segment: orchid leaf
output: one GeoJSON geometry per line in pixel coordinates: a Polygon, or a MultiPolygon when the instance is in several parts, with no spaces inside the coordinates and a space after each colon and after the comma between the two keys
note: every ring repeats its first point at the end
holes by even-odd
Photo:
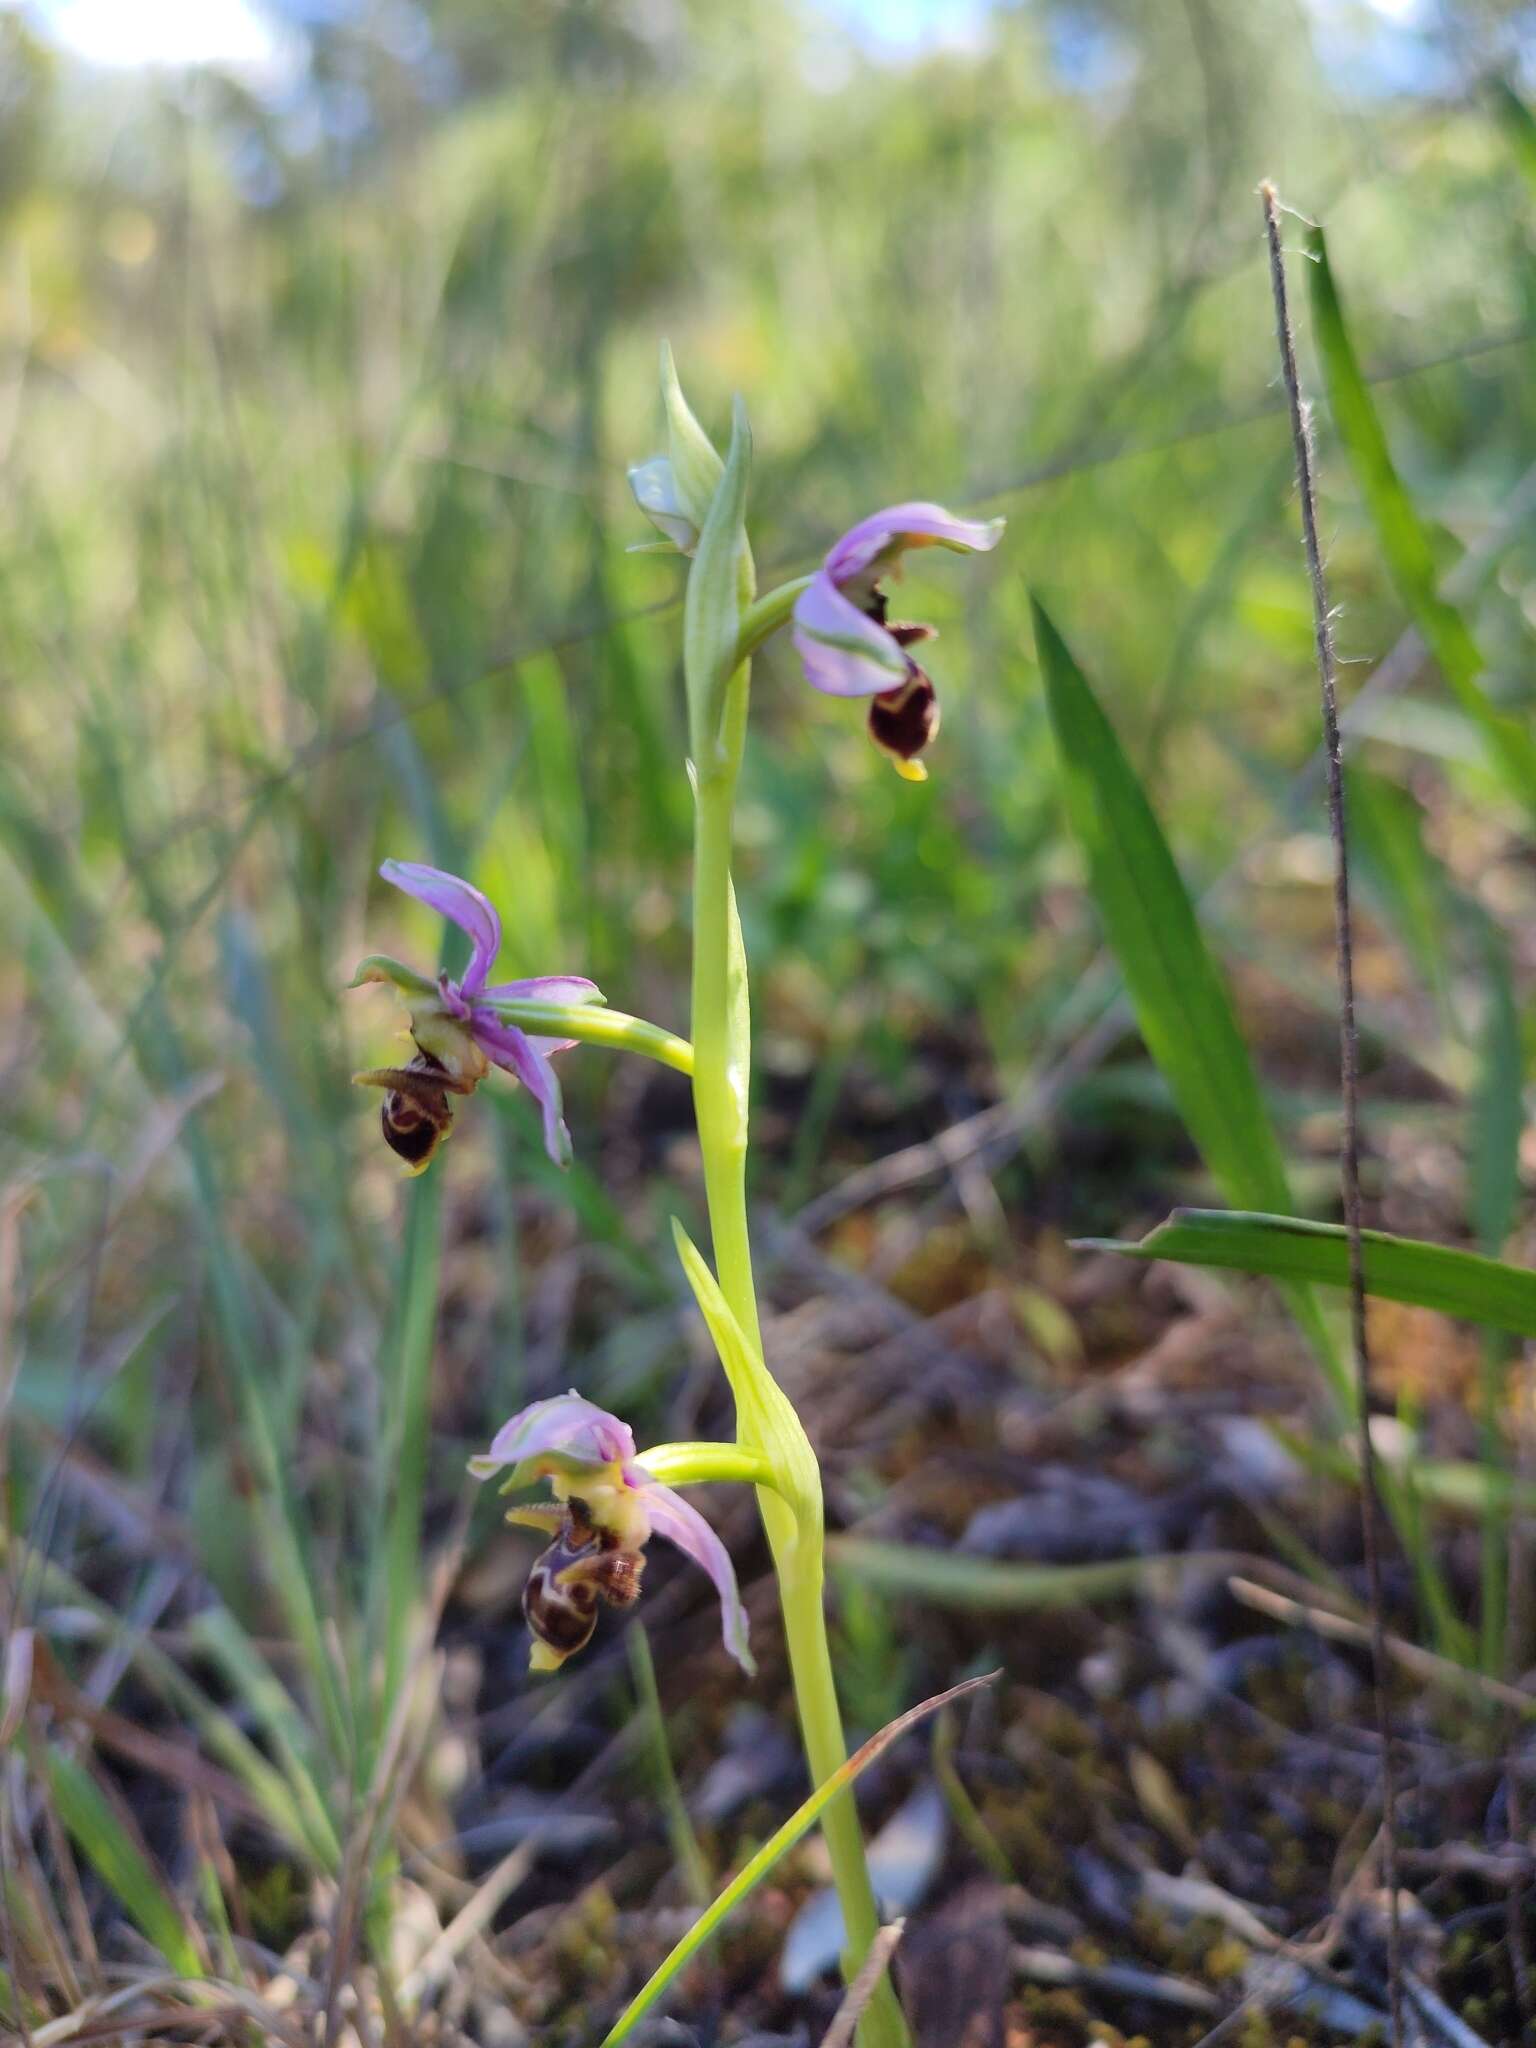
{"type": "MultiPolygon", "coordinates": [[[[1239,1270],[1295,1283],[1311,1282],[1344,1289],[1348,1284],[1348,1239],[1342,1226],[1271,1214],[1179,1209],[1138,1243],[1092,1239],[1078,1241],[1078,1247],[1143,1260],[1239,1270]]],[[[1366,1293],[1536,1338],[1536,1272],[1453,1247],[1367,1230],[1361,1233],[1366,1293]]]]}
{"type": "Polygon", "coordinates": [[[852,1785],[859,1775],[901,1736],[929,1716],[991,1682],[999,1675],[991,1673],[965,1681],[905,1712],[864,1743],[838,1770],[831,1774],[749,1860],[668,1955],[602,2041],[601,2048],[620,2048],[681,1972],[713,1936],[728,1915],[768,1876],[779,1861],[819,1819],[829,1804],[852,1785]]]}
{"type": "MultiPolygon", "coordinates": [[[[1091,687],[1042,606],[1032,599],[1038,652],[1058,751],[1068,820],[1086,860],[1091,891],[1127,987],[1139,1028],[1211,1173],[1230,1201],[1246,1208],[1283,1211],[1293,1206],[1281,1150],[1225,982],[1205,942],[1191,898],[1152,807],[1091,687]]],[[[1304,1286],[1290,1291],[1290,1306],[1329,1377],[1342,1413],[1350,1410],[1349,1389],[1318,1305],[1304,1286]]]]}

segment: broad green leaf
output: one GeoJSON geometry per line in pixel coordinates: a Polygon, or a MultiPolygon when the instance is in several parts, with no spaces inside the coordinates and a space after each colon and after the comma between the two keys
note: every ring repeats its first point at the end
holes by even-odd
{"type": "Polygon", "coordinates": [[[712,1937],[729,1913],[757,1887],[787,1852],[815,1824],[831,1801],[850,1787],[860,1774],[899,1737],[933,1713],[991,1682],[999,1674],[991,1673],[962,1683],[904,1713],[868,1740],[793,1813],[723,1890],[661,1964],[602,2041],[601,2048],[619,2048],[679,1974],[712,1937]]]}
{"type": "Polygon", "coordinates": [[[139,1929],[180,1976],[194,1979],[204,1974],[202,1959],[185,1919],[163,1880],[88,1769],[63,1751],[50,1746],[42,1757],[52,1795],[64,1828],[139,1929]]]}
{"type": "MultiPolygon", "coordinates": [[[[1201,933],[1193,903],[1143,788],[1085,677],[1042,606],[1032,599],[1038,653],[1060,760],[1067,818],[1087,863],[1090,888],[1126,984],[1142,1036],[1214,1178],[1234,1205],[1286,1211],[1293,1206],[1282,1154],[1225,984],[1201,933]]],[[[1291,1307],[1317,1353],[1345,1413],[1351,1405],[1348,1390],[1317,1304],[1302,1289],[1291,1296],[1291,1307]]]]}
{"type": "Polygon", "coordinates": [[[1441,596],[1431,538],[1397,472],[1371,391],[1363,376],[1330,265],[1323,230],[1314,226],[1306,232],[1315,338],[1326,381],[1332,415],[1395,586],[1452,691],[1483,732],[1493,761],[1501,767],[1508,786],[1528,804],[1536,799],[1536,743],[1526,728],[1494,707],[1478,680],[1486,664],[1462,612],[1441,596]]]}
{"type": "MultiPolygon", "coordinates": [[[[1137,1243],[1090,1239],[1079,1241],[1079,1248],[1110,1252],[1133,1258],[1239,1270],[1292,1282],[1311,1282],[1341,1288],[1348,1287],[1348,1237],[1342,1226],[1268,1214],[1181,1209],[1137,1243]]],[[[1536,1272],[1455,1248],[1369,1230],[1361,1233],[1366,1292],[1531,1337],[1536,1335],[1536,1272]]]]}
{"type": "Polygon", "coordinates": [[[1146,1581],[1157,1569],[1194,1562],[1192,1553],[1177,1557],[1147,1556],[1071,1565],[1015,1563],[923,1546],[839,1536],[829,1544],[829,1554],[838,1569],[888,1592],[951,1607],[985,1611],[1030,1610],[1091,1604],[1123,1595],[1146,1581]]]}

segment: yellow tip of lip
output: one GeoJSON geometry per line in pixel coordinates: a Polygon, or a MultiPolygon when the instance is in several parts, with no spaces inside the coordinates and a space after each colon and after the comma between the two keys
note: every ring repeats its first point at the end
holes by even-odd
{"type": "Polygon", "coordinates": [[[922,783],[928,779],[928,770],[920,760],[907,760],[896,758],[893,764],[898,774],[904,779],[913,783],[922,783]]]}

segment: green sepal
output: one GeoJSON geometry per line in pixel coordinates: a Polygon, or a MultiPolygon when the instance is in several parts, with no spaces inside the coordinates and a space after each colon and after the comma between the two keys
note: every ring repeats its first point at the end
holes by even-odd
{"type": "Polygon", "coordinates": [[[346,985],[349,990],[375,983],[389,983],[403,994],[421,997],[437,997],[438,989],[435,982],[389,956],[371,955],[360,962],[351,981],[346,985]]]}

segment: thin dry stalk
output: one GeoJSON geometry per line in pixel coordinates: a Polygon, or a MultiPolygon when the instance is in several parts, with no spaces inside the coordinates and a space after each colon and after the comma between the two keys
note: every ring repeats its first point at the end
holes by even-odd
{"type": "Polygon", "coordinates": [[[1369,1364],[1361,1235],[1358,1051],[1348,855],[1332,623],[1318,534],[1309,409],[1302,397],[1288,302],[1276,189],[1267,181],[1260,187],[1283,378],[1292,432],[1305,552],[1313,605],[1315,646],[1320,683],[1329,823],[1334,853],[1334,896],[1339,993],[1339,1028],[1343,1131],[1340,1171],[1349,1261],[1349,1296],[1360,1458],[1362,1534],[1368,1587],[1375,1712],[1381,1744],[1383,1871],[1388,1898],[1388,1988],[1394,2048],[1403,2042],[1401,1931],[1398,1912],[1395,1779],[1387,1698],[1387,1663],[1379,1552],[1379,1502],[1374,1448],[1369,1425],[1369,1364]]]}
{"type": "MultiPolygon", "coordinates": [[[[1462,1694],[1476,1696],[1528,1719],[1536,1714],[1536,1695],[1415,1645],[1402,1637],[1389,1634],[1382,1638],[1388,1655],[1421,1680],[1462,1694]]],[[[1291,1598],[1236,1576],[1228,1580],[1229,1591],[1242,1604],[1291,1626],[1305,1627],[1322,1636],[1339,1641],[1369,1645],[1372,1639],[1372,1627],[1315,1603],[1291,1598]]]]}
{"type": "Polygon", "coordinates": [[[848,2048],[857,2025],[887,1968],[904,1931],[906,1921],[899,1917],[879,1930],[822,2043],[822,2048],[848,2048]]]}

